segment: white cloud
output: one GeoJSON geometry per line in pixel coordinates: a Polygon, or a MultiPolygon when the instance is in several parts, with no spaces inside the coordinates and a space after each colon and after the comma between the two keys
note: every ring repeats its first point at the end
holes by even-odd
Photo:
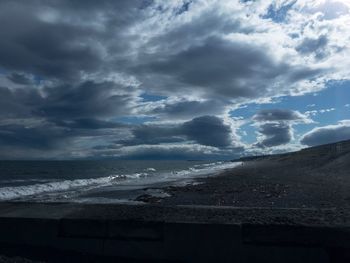
{"type": "Polygon", "coordinates": [[[322,109],[316,110],[306,111],[304,114],[307,116],[315,116],[319,114],[322,114],[331,112],[337,110],[334,108],[325,108],[327,109],[322,109]]]}
{"type": "MultiPolygon", "coordinates": [[[[1,109],[0,115],[12,126],[5,129],[29,137],[18,123],[25,119],[49,123],[52,130],[65,130],[54,141],[73,137],[100,136],[99,132],[87,132],[87,128],[112,129],[117,117],[134,116],[151,117],[153,124],[175,125],[189,121],[204,115],[220,117],[231,130],[235,141],[241,139],[235,132],[246,120],[230,118],[228,113],[241,105],[254,102],[259,104],[273,101],[276,97],[312,93],[322,90],[330,80],[344,80],[349,78],[350,60],[344,59],[350,57],[349,46],[350,18],[348,1],[294,1],[290,0],[268,1],[230,1],[198,0],[189,2],[185,7],[185,1],[110,1],[54,1],[47,2],[5,1],[0,2],[0,28],[2,35],[0,46],[0,75],[1,109]],[[145,92],[166,97],[158,101],[144,101],[140,96],[145,92]],[[271,9],[279,19],[266,17],[271,9]]],[[[283,143],[292,138],[292,124],[312,122],[308,117],[316,114],[329,112],[336,109],[325,109],[292,114],[294,119],[269,119],[264,123],[275,122],[261,128],[261,133],[270,136],[273,129],[278,129],[280,136],[274,137],[283,143]]],[[[74,139],[77,156],[82,149],[79,141],[74,139]]],[[[122,127],[131,133],[134,127],[122,127]]],[[[266,145],[272,145],[271,141],[266,141],[266,145]]],[[[46,143],[51,146],[50,137],[46,143]]]]}

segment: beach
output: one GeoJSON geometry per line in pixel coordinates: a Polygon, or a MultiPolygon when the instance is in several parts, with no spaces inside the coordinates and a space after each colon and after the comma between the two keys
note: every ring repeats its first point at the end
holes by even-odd
{"type": "Polygon", "coordinates": [[[66,202],[43,202],[13,201],[0,203],[0,254],[7,255],[0,258],[4,262],[31,262],[25,259],[48,262],[109,262],[116,260],[123,262],[302,262],[349,262],[350,195],[348,191],[350,184],[350,141],[306,149],[297,152],[277,155],[245,157],[233,161],[235,167],[227,169],[222,173],[197,177],[183,184],[170,185],[165,184],[138,189],[138,197],[125,204],[88,203],[66,202]]]}
{"type": "MultiPolygon", "coordinates": [[[[226,171],[217,176],[198,179],[196,184],[191,184],[181,187],[171,186],[163,189],[169,196],[165,198],[150,198],[149,202],[165,205],[205,205],[247,207],[295,208],[322,208],[345,209],[350,207],[350,160],[349,141],[342,144],[341,150],[338,143],[338,150],[334,150],[337,146],[326,146],[307,149],[298,152],[247,159],[234,168],[226,171]]],[[[146,195],[142,200],[147,201],[146,195]]]]}

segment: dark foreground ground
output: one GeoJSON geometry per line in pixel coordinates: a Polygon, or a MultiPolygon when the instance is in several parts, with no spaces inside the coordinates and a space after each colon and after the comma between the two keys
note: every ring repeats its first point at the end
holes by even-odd
{"type": "Polygon", "coordinates": [[[350,262],[350,215],[348,210],[332,209],[241,208],[225,206],[193,206],[189,205],[177,206],[143,205],[106,205],[55,203],[9,203],[0,203],[0,255],[0,262],[47,262],[245,262],[288,263],[303,262],[346,263],[350,262]]]}
{"type": "Polygon", "coordinates": [[[243,164],[216,177],[202,178],[198,184],[181,187],[166,187],[158,190],[167,192],[171,197],[162,198],[147,195],[147,190],[136,199],[146,204],[130,205],[113,205],[58,203],[34,203],[14,202],[0,203],[0,255],[0,262],[33,262],[28,260],[48,262],[254,262],[325,262],[346,263],[350,261],[350,141],[318,147],[287,154],[243,159],[243,164]]]}

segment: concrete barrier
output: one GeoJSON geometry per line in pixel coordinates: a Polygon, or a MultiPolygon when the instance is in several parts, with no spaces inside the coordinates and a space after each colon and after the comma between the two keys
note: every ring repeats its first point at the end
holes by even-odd
{"type": "Polygon", "coordinates": [[[313,210],[264,209],[258,208],[177,207],[117,205],[50,204],[28,203],[0,203],[0,254],[13,255],[52,262],[98,262],[119,260],[118,262],[282,262],[349,262],[350,234],[348,224],[329,221],[332,217],[331,211],[313,210]],[[329,217],[328,221],[317,221],[312,225],[308,225],[303,222],[305,214],[309,218],[329,217]],[[282,215],[288,219],[285,223],[278,219],[282,215]],[[302,217],[291,217],[297,213],[302,217]]]}

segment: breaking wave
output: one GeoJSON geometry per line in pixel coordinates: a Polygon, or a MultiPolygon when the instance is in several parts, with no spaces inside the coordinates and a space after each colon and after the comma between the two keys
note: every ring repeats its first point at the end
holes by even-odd
{"type": "Polygon", "coordinates": [[[134,179],[139,178],[147,175],[144,173],[135,173],[137,174],[125,175],[113,175],[105,177],[86,179],[67,180],[51,182],[43,183],[21,186],[8,187],[4,187],[0,188],[0,200],[9,200],[27,196],[29,196],[54,192],[62,192],[82,188],[89,187],[89,189],[96,187],[101,187],[112,183],[121,179],[134,179]]]}
{"type": "MultiPolygon", "coordinates": [[[[52,181],[52,180],[44,182],[34,179],[32,179],[34,183],[26,185],[0,187],[0,200],[9,200],[25,198],[32,196],[51,194],[57,194],[62,195],[70,191],[85,191],[101,187],[115,185],[130,185],[134,184],[141,185],[147,185],[162,182],[172,182],[184,179],[193,179],[202,176],[219,172],[225,169],[232,168],[240,164],[241,163],[223,162],[216,162],[211,163],[195,165],[184,170],[172,171],[157,173],[156,169],[152,168],[147,168],[142,172],[131,174],[115,174],[105,177],[86,179],[64,180],[58,181],[56,180],[52,181]]],[[[27,182],[31,182],[29,179],[27,182]]]]}

